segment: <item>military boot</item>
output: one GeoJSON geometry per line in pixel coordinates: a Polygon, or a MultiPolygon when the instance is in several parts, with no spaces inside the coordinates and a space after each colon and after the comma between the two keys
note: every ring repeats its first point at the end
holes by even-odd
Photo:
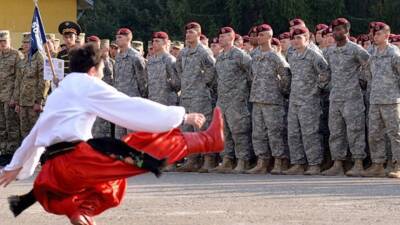
{"type": "Polygon", "coordinates": [[[355,177],[360,177],[363,171],[364,171],[363,164],[363,160],[359,159],[356,159],[354,163],[354,166],[350,170],[346,172],[346,176],[355,177]]]}
{"type": "Polygon", "coordinates": [[[249,160],[239,159],[235,168],[233,171],[233,173],[237,174],[241,174],[246,172],[246,171],[250,169],[250,164],[249,160]]]}
{"type": "Polygon", "coordinates": [[[256,166],[249,170],[244,173],[251,174],[266,174],[269,165],[270,159],[260,158],[258,158],[256,166]]]}
{"type": "Polygon", "coordinates": [[[314,166],[309,166],[305,172],[304,171],[304,175],[320,175],[321,171],[321,166],[319,165],[312,165],[314,166]]]}
{"type": "Polygon", "coordinates": [[[335,160],[333,166],[329,169],[322,172],[322,175],[327,176],[343,176],[344,174],[343,161],[339,160],[335,160]]]}
{"type": "Polygon", "coordinates": [[[197,172],[200,168],[200,161],[198,156],[190,156],[187,161],[183,164],[183,166],[176,169],[177,172],[197,172]]]}
{"type": "Polygon", "coordinates": [[[234,165],[234,160],[231,158],[227,157],[223,157],[223,160],[221,164],[215,168],[210,170],[209,171],[209,172],[220,173],[231,173],[233,171],[234,165]]]}
{"type": "Polygon", "coordinates": [[[392,171],[388,173],[388,177],[393,178],[400,178],[400,167],[399,163],[396,162],[392,171]]]}
{"type": "Polygon", "coordinates": [[[385,173],[388,174],[394,170],[395,166],[392,160],[390,158],[387,162],[385,170],[385,173]]]}
{"type": "Polygon", "coordinates": [[[383,164],[381,163],[372,163],[372,164],[367,170],[363,171],[361,175],[364,177],[384,177],[386,176],[383,164]]]}
{"type": "Polygon", "coordinates": [[[284,158],[284,159],[279,158],[275,158],[274,162],[274,166],[272,170],[271,169],[271,174],[275,175],[279,175],[283,174],[284,171],[288,170],[288,168],[289,164],[288,159],[284,158]]]}
{"type": "Polygon", "coordinates": [[[304,165],[298,164],[293,165],[290,169],[289,169],[285,171],[283,171],[283,174],[286,175],[303,175],[304,173],[304,165]]]}
{"type": "Polygon", "coordinates": [[[205,155],[204,157],[204,161],[203,166],[197,171],[200,173],[208,173],[209,171],[210,170],[215,168],[216,166],[216,156],[214,155],[205,155]]]}

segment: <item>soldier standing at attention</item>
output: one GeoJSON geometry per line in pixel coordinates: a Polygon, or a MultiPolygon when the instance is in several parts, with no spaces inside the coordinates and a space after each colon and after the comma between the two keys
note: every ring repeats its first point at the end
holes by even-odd
{"type": "Polygon", "coordinates": [[[284,97],[282,93],[285,85],[290,81],[290,75],[289,66],[285,59],[277,52],[272,48],[273,29],[267,24],[263,24],[258,27],[259,54],[252,58],[251,69],[251,74],[253,77],[250,95],[250,101],[253,105],[252,116],[252,141],[255,153],[258,159],[256,167],[246,172],[252,174],[265,174],[270,166],[272,156],[275,160],[275,165],[272,174],[281,174],[283,170],[287,169],[288,161],[287,149],[285,141],[285,120],[284,97]]]}
{"type": "Polygon", "coordinates": [[[240,48],[234,46],[235,32],[231,27],[222,27],[219,32],[219,39],[223,52],[217,57],[216,65],[218,84],[217,90],[218,92],[218,98],[217,105],[221,107],[223,113],[225,126],[224,125],[225,135],[225,148],[221,155],[223,159],[222,164],[215,169],[215,172],[224,173],[243,173],[249,169],[252,150],[251,135],[251,116],[249,108],[249,99],[250,89],[248,79],[249,81],[251,66],[251,57],[240,48]],[[234,168],[234,161],[236,157],[238,164],[234,168]]]}
{"type": "MultiPolygon", "coordinates": [[[[132,97],[147,97],[147,83],[145,67],[145,60],[141,54],[136,50],[131,47],[131,43],[133,36],[131,30],[127,28],[122,28],[117,31],[116,38],[116,42],[120,49],[120,53],[116,56],[115,63],[114,86],[117,90],[126,94],[132,97]]],[[[117,126],[115,128],[115,136],[117,139],[123,137],[128,133],[127,129],[117,126]]]]}
{"type": "Polygon", "coordinates": [[[7,30],[0,30],[0,83],[1,87],[0,92],[1,111],[0,116],[0,167],[1,167],[8,163],[19,144],[20,140],[20,134],[18,116],[15,111],[16,104],[12,98],[13,92],[15,87],[15,83],[17,68],[23,57],[22,53],[10,47],[10,32],[7,30]]]}
{"type": "Polygon", "coordinates": [[[330,169],[323,172],[323,175],[332,176],[344,175],[343,163],[346,157],[349,148],[354,164],[353,168],[345,174],[349,176],[360,176],[363,171],[363,160],[366,156],[365,119],[365,107],[360,85],[359,81],[360,77],[360,72],[365,71],[365,67],[368,65],[369,55],[367,51],[355,43],[349,41],[350,22],[344,18],[338,18],[331,23],[336,44],[325,51],[325,57],[330,67],[331,73],[330,89],[329,122],[329,128],[330,132],[329,145],[332,158],[334,164],[330,169]]]}
{"type": "Polygon", "coordinates": [[[295,50],[288,58],[292,74],[289,103],[288,126],[288,139],[291,163],[293,166],[283,174],[292,175],[317,175],[321,173],[320,168],[323,158],[321,143],[321,138],[319,133],[321,109],[320,102],[320,88],[327,84],[329,77],[329,68],[327,62],[320,53],[313,50],[309,44],[309,30],[305,27],[292,29],[291,35],[292,43],[295,50]]]}
{"type": "Polygon", "coordinates": [[[369,177],[385,177],[384,163],[389,160],[385,146],[385,133],[390,141],[391,148],[395,165],[393,171],[389,172],[388,176],[394,178],[400,178],[400,128],[400,88],[398,84],[398,77],[400,74],[400,50],[395,46],[389,43],[388,39],[390,34],[390,28],[387,24],[380,22],[376,22],[374,28],[373,34],[375,46],[372,51],[370,63],[371,76],[371,85],[369,115],[369,132],[368,136],[372,162],[372,166],[363,172],[362,176],[369,177]]]}
{"type": "MultiPolygon", "coordinates": [[[[180,105],[184,107],[187,112],[199,112],[205,115],[207,120],[206,125],[210,122],[212,110],[212,106],[210,90],[216,81],[215,60],[210,49],[200,42],[201,30],[200,24],[196,22],[190,22],[185,26],[187,46],[182,50],[177,58],[176,64],[176,68],[181,81],[181,88],[180,105]]],[[[178,168],[177,171],[182,172],[197,172],[201,166],[203,171],[214,168],[216,164],[216,154],[208,154],[204,156],[204,162],[202,167],[201,162],[200,155],[193,155],[189,157],[182,167],[178,168]]],[[[188,131],[193,131],[195,127],[189,126],[183,126],[183,130],[188,131]]]]}
{"type": "MultiPolygon", "coordinates": [[[[33,127],[37,120],[45,102],[50,86],[50,81],[45,81],[43,73],[43,57],[39,51],[36,52],[29,61],[29,52],[24,52],[25,56],[18,66],[17,74],[13,96],[13,98],[16,104],[16,111],[19,115],[21,137],[25,138],[33,127]]],[[[28,47],[30,50],[31,34],[26,32],[23,36],[23,45],[28,47]]]]}

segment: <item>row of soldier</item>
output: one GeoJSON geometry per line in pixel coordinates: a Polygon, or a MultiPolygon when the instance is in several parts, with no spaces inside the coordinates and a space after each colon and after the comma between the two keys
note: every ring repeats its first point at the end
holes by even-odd
{"type": "MultiPolygon", "coordinates": [[[[117,31],[115,43],[93,36],[88,37],[87,41],[95,43],[106,54],[104,80],[129,96],[141,96],[166,105],[183,105],[188,112],[202,112],[210,122],[212,108],[218,105],[224,112],[226,144],[224,151],[220,156],[214,154],[190,157],[178,168],[172,164],[166,171],[197,172],[241,173],[259,174],[264,173],[298,175],[319,175],[324,168],[323,175],[380,176],[400,177],[399,166],[395,163],[400,156],[398,123],[399,117],[397,106],[400,95],[398,76],[400,72],[399,50],[394,45],[400,46],[400,36],[390,35],[390,26],[379,22],[370,23],[369,35],[362,35],[356,40],[350,37],[350,22],[340,17],[329,25],[318,24],[314,35],[300,18],[290,21],[290,32],[286,32],[275,38],[271,26],[264,24],[252,27],[248,35],[241,37],[230,26],[219,29],[219,37],[212,39],[208,49],[208,39],[202,34],[200,25],[194,21],[185,26],[186,35],[185,44],[170,41],[167,33],[155,31],[145,59],[140,42],[132,42],[133,36],[131,29],[122,28],[117,31]]],[[[20,63],[15,63],[15,73],[4,74],[14,86],[13,90],[2,88],[12,95],[4,99],[5,127],[2,155],[10,155],[15,148],[18,132],[14,132],[11,115],[19,115],[21,136],[25,137],[40,112],[49,89],[49,83],[43,80],[41,60],[35,60],[36,55],[31,58],[34,63],[26,64],[29,39],[26,33],[22,50],[25,54],[20,63]]],[[[54,55],[66,61],[65,72],[68,73],[68,51],[80,42],[81,32],[79,25],[66,21],[60,25],[59,31],[63,35],[64,46],[59,53],[56,47],[49,46],[54,55]]],[[[99,118],[94,125],[94,135],[122,137],[128,132],[125,128],[117,127],[99,118]]],[[[54,43],[54,37],[49,36],[50,43],[54,43]]],[[[182,128],[188,132],[192,127],[182,128]]],[[[7,67],[0,67],[3,72],[7,67]]]]}

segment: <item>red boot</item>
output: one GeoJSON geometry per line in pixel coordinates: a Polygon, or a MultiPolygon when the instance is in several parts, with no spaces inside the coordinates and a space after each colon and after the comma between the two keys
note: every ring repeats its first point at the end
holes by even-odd
{"type": "Polygon", "coordinates": [[[196,132],[183,132],[183,136],[187,143],[187,149],[190,154],[199,153],[216,153],[221,152],[224,148],[223,118],[221,110],[218,106],[214,109],[213,119],[210,124],[210,125],[206,131],[196,132]]]}

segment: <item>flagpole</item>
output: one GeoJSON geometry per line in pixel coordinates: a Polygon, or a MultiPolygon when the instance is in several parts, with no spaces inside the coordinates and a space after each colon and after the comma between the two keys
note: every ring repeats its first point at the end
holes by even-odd
{"type": "MultiPolygon", "coordinates": [[[[51,54],[49,49],[48,40],[47,42],[47,37],[44,38],[46,38],[46,42],[45,51],[49,61],[50,66],[53,76],[53,83],[54,83],[57,88],[58,86],[59,80],[57,76],[56,75],[56,74],[52,60],[51,54]]],[[[33,0],[33,1],[35,5],[35,7],[38,7],[38,0],[33,0]]]]}

